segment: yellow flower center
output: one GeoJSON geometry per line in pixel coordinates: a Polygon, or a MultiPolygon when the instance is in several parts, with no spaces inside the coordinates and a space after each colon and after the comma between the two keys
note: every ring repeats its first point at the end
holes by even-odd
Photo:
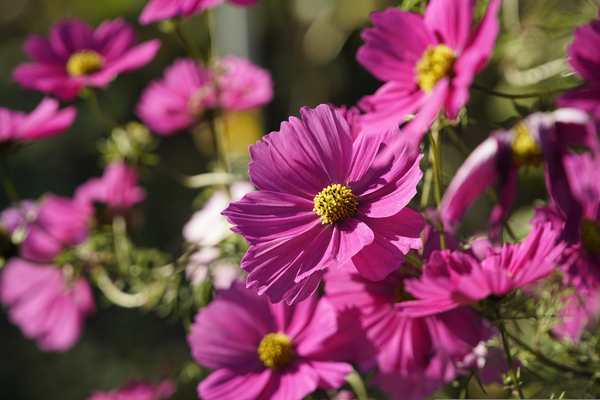
{"type": "Polygon", "coordinates": [[[347,217],[351,217],[357,210],[358,203],[357,198],[352,192],[350,186],[342,186],[339,184],[331,184],[314,197],[314,206],[313,210],[320,216],[323,224],[332,224],[347,217]]]}
{"type": "Polygon", "coordinates": [[[398,303],[406,301],[411,301],[416,299],[410,294],[411,293],[406,292],[404,285],[401,285],[401,286],[395,289],[395,303],[398,303]]]}
{"type": "Polygon", "coordinates": [[[104,57],[92,50],[81,50],[71,55],[66,66],[67,72],[74,77],[78,77],[90,74],[99,71],[104,66],[105,62],[104,57]]]}
{"type": "Polygon", "coordinates": [[[514,163],[520,166],[532,165],[536,166],[543,162],[542,150],[531,134],[526,122],[519,122],[513,129],[516,136],[512,144],[513,158],[514,163]]]}
{"type": "Polygon", "coordinates": [[[438,81],[449,74],[455,62],[455,54],[453,50],[444,44],[440,44],[434,47],[430,45],[423,54],[421,59],[417,62],[415,70],[416,75],[416,80],[422,90],[426,92],[430,92],[438,81]]]}
{"type": "Polygon", "coordinates": [[[600,254],[600,225],[596,221],[586,218],[582,221],[581,230],[581,234],[582,242],[584,249],[593,254],[600,254]]]}
{"type": "Polygon", "coordinates": [[[289,362],[293,356],[292,342],[290,338],[283,333],[279,332],[280,333],[271,333],[264,336],[259,345],[258,351],[259,357],[266,367],[273,369],[277,369],[283,366],[289,362]]]}

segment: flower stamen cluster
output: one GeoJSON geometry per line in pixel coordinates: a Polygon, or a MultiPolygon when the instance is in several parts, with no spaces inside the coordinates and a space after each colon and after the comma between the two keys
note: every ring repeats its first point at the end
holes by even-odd
{"type": "Polygon", "coordinates": [[[260,342],[258,350],[259,357],[265,366],[272,369],[277,369],[282,367],[290,361],[294,354],[292,347],[292,341],[286,334],[280,332],[276,333],[268,333],[260,342]]]}
{"type": "Polygon", "coordinates": [[[532,136],[529,128],[525,122],[521,122],[514,126],[515,138],[512,144],[513,159],[514,163],[520,166],[536,166],[542,163],[543,161],[542,149],[532,136]]]}
{"type": "Polygon", "coordinates": [[[593,254],[600,254],[600,225],[596,222],[590,219],[586,218],[582,220],[581,231],[581,236],[582,242],[584,249],[593,254]]]}
{"type": "Polygon", "coordinates": [[[440,44],[436,46],[428,46],[428,47],[423,54],[421,59],[417,62],[415,70],[416,75],[416,80],[422,90],[426,92],[430,92],[438,81],[449,74],[455,62],[455,55],[453,50],[444,44],[440,44]]]}
{"type": "Polygon", "coordinates": [[[91,50],[81,50],[71,55],[66,65],[66,69],[70,76],[77,77],[84,76],[99,71],[104,66],[105,62],[104,57],[95,51],[91,50]]]}
{"type": "Polygon", "coordinates": [[[341,184],[332,184],[325,188],[314,198],[314,206],[313,210],[320,216],[323,224],[332,224],[345,218],[353,216],[357,210],[358,203],[357,198],[352,192],[350,186],[341,186],[341,184]]]}

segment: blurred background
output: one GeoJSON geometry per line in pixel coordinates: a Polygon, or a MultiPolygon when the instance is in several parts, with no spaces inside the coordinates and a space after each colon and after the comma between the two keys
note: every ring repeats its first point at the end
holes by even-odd
{"type": "MultiPolygon", "coordinates": [[[[256,7],[244,9],[224,4],[215,9],[219,53],[246,56],[271,72],[275,86],[275,98],[265,109],[240,115],[230,133],[235,138],[232,147],[242,157],[247,155],[247,146],[268,132],[278,130],[280,122],[292,115],[298,116],[300,107],[328,103],[352,106],[364,95],[374,93],[381,84],[355,61],[355,54],[361,44],[360,31],[369,24],[369,12],[404,5],[418,11],[426,1],[376,0],[262,0],[256,7]]],[[[95,389],[108,390],[134,377],[162,378],[175,376],[181,388],[175,399],[196,399],[195,388],[202,375],[191,361],[183,327],[179,320],[111,306],[96,292],[99,306],[98,314],[88,321],[82,339],[74,348],[64,354],[43,353],[0,313],[0,388],[2,399],[47,399],[74,400],[87,398],[95,389]]],[[[40,102],[42,94],[22,90],[11,79],[12,70],[27,59],[21,48],[25,36],[32,31],[45,35],[50,25],[61,18],[80,17],[95,27],[103,20],[122,16],[137,27],[141,41],[157,37],[164,43],[155,60],[139,71],[119,76],[105,93],[127,120],[136,120],[132,111],[143,88],[178,57],[187,55],[175,35],[161,31],[159,23],[141,27],[136,22],[146,0],[0,0],[0,106],[29,112],[40,102]]],[[[502,32],[492,63],[475,81],[482,86],[511,93],[518,93],[572,85],[577,82],[564,60],[566,46],[572,38],[572,28],[597,16],[597,2],[593,0],[504,0],[501,13],[502,32]]],[[[141,170],[141,182],[148,190],[148,197],[138,208],[144,216],[144,223],[132,236],[137,245],[153,247],[174,255],[180,252],[183,241],[181,230],[199,203],[196,199],[201,191],[180,186],[167,171],[191,175],[206,172],[211,151],[200,138],[187,132],[167,137],[159,137],[156,151],[161,163],[141,170]]],[[[74,102],[80,108],[75,125],[63,136],[28,145],[10,159],[17,188],[22,198],[36,199],[48,192],[71,197],[75,188],[91,177],[101,175],[103,166],[97,144],[108,135],[94,122],[83,101],[74,102]]],[[[472,150],[496,128],[509,127],[520,113],[552,108],[552,97],[544,97],[516,102],[492,97],[473,91],[468,108],[468,123],[456,128],[466,148],[472,150]]],[[[528,220],[532,214],[529,203],[546,200],[542,169],[533,168],[521,171],[519,193],[511,224],[518,235],[526,234],[528,220]]],[[[484,230],[492,203],[484,195],[470,211],[460,233],[467,235],[484,230]]],[[[457,145],[448,139],[444,147],[444,179],[448,182],[465,157],[457,145]]],[[[186,20],[183,29],[202,48],[208,41],[202,16],[186,20]]],[[[488,2],[478,1],[477,13],[481,16],[488,2]]],[[[10,204],[2,191],[0,205],[4,209],[10,204]]],[[[411,205],[415,208],[422,206],[420,192],[411,205]]],[[[434,205],[432,195],[426,205],[434,205]]]]}

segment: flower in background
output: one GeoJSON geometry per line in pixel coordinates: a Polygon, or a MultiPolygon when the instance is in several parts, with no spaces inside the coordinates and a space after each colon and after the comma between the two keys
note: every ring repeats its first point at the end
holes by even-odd
{"type": "Polygon", "coordinates": [[[578,28],[574,30],[575,41],[567,48],[567,60],[571,65],[590,85],[586,87],[573,89],[558,97],[556,103],[562,107],[572,107],[581,109],[589,113],[593,114],[596,119],[600,119],[600,57],[598,56],[597,43],[600,39],[600,18],[587,25],[578,28]]]}
{"type": "Polygon", "coordinates": [[[218,247],[205,247],[193,254],[189,257],[189,261],[186,267],[186,278],[194,285],[198,285],[209,280],[216,289],[228,289],[234,281],[244,281],[245,275],[239,264],[236,264],[227,259],[220,259],[221,251],[218,247]]]}
{"type": "Polygon", "coordinates": [[[585,284],[581,284],[577,287],[575,292],[567,296],[563,301],[563,307],[558,312],[557,316],[559,323],[553,326],[551,331],[553,335],[561,340],[568,340],[574,343],[578,343],[582,334],[585,330],[591,331],[597,324],[600,313],[600,285],[592,281],[585,284]]]}
{"type": "Polygon", "coordinates": [[[16,241],[20,242],[19,252],[22,257],[36,261],[44,262],[51,261],[61,252],[68,247],[82,243],[88,238],[90,221],[93,215],[93,207],[86,204],[81,204],[69,198],[53,195],[47,195],[37,202],[25,200],[13,207],[7,209],[0,213],[0,221],[5,228],[10,231],[16,241]]]}
{"type": "Polygon", "coordinates": [[[104,21],[95,31],[83,21],[78,19],[71,19],[57,23],[50,28],[48,39],[32,33],[25,41],[24,50],[35,61],[18,66],[13,73],[14,79],[24,88],[48,93],[67,101],[75,99],[82,87],[106,87],[117,75],[138,69],[150,62],[155,56],[160,46],[160,41],[156,39],[137,45],[137,36],[134,29],[121,18],[104,21]]]}
{"type": "Polygon", "coordinates": [[[0,142],[26,142],[38,139],[50,138],[61,134],[70,128],[76,117],[77,111],[75,107],[69,107],[59,110],[59,101],[49,98],[44,98],[40,104],[29,114],[0,107],[0,142]]]}
{"type": "Polygon", "coordinates": [[[500,1],[492,0],[483,21],[470,33],[476,0],[431,0],[423,16],[393,8],[370,15],[375,27],[364,29],[362,36],[366,43],[358,50],[357,60],[378,79],[387,82],[373,95],[364,97],[358,104],[366,113],[358,119],[367,133],[373,133],[406,123],[412,115],[417,115],[403,129],[397,140],[410,146],[411,150],[417,150],[423,137],[442,109],[448,118],[456,119],[459,111],[469,100],[469,88],[476,73],[482,70],[492,54],[499,28],[497,17],[500,1]]]}
{"type": "Polygon", "coordinates": [[[559,257],[567,245],[559,240],[560,232],[553,229],[550,223],[542,225],[536,225],[524,242],[515,245],[506,243],[502,248],[488,248],[487,258],[480,263],[468,254],[446,250],[434,252],[428,262],[423,267],[423,274],[419,280],[406,280],[405,290],[417,299],[401,303],[398,307],[404,315],[415,317],[433,315],[479,301],[491,295],[503,296],[515,289],[520,288],[549,276],[555,268],[559,257]]]}
{"type": "Polygon", "coordinates": [[[78,340],[83,329],[85,318],[95,313],[95,306],[90,285],[86,280],[80,277],[69,277],[61,268],[54,265],[40,264],[33,263],[19,258],[11,258],[2,270],[0,281],[0,302],[9,309],[8,314],[10,321],[19,327],[26,338],[36,339],[40,349],[44,351],[65,351],[71,348],[78,340]]]}
{"type": "Polygon", "coordinates": [[[91,205],[94,203],[102,203],[113,209],[126,209],[131,207],[144,199],[146,195],[145,189],[138,186],[138,179],[136,170],[129,166],[124,161],[110,163],[106,168],[101,178],[92,178],[77,188],[74,195],[75,202],[91,205]]]}
{"type": "MultiPolygon", "coordinates": [[[[377,366],[378,370],[374,380],[380,384],[383,390],[391,394],[393,399],[414,400],[424,399],[448,382],[454,379],[457,373],[463,372],[458,367],[473,369],[481,368],[483,363],[471,362],[475,353],[487,338],[489,329],[480,317],[467,307],[463,307],[431,317],[421,318],[411,318],[401,314],[398,306],[412,298],[404,289],[404,283],[416,270],[407,273],[397,270],[378,282],[369,281],[347,267],[329,270],[325,276],[325,297],[335,308],[338,314],[340,327],[345,332],[364,332],[375,350],[372,355],[364,344],[344,345],[342,353],[350,357],[349,361],[359,361],[363,370],[367,370],[377,366]],[[352,313],[344,314],[350,310],[358,310],[359,316],[352,313]],[[359,350],[354,354],[349,353],[355,346],[359,350]]],[[[357,340],[364,340],[358,335],[357,340]]]]}
{"type": "Polygon", "coordinates": [[[199,310],[188,336],[193,358],[200,364],[215,371],[199,384],[198,391],[200,398],[207,400],[221,400],[237,399],[242,400],[265,399],[293,400],[300,399],[319,388],[326,389],[336,389],[345,383],[344,377],[352,371],[352,366],[345,363],[328,361],[335,355],[329,353],[325,343],[337,330],[335,311],[327,301],[314,295],[299,305],[271,304],[266,297],[258,296],[254,290],[244,288],[242,284],[234,283],[230,289],[218,293],[216,299],[206,307],[199,310]]]}
{"type": "MultiPolygon", "coordinates": [[[[560,109],[550,113],[534,113],[516,124],[511,130],[494,132],[472,152],[455,174],[446,191],[439,207],[439,214],[446,230],[454,233],[464,215],[477,197],[497,181],[499,182],[499,201],[492,211],[489,222],[491,240],[498,241],[502,225],[508,216],[516,195],[518,173],[519,167],[546,165],[546,181],[550,195],[557,203],[570,207],[574,202],[568,186],[565,169],[565,161],[570,153],[568,146],[572,145],[594,149],[600,149],[600,145],[592,122],[584,112],[576,109],[560,109]]],[[[582,211],[573,209],[572,214],[575,223],[582,211]]],[[[566,228],[570,231],[579,229],[570,222],[566,228]]]]}
{"type": "MultiPolygon", "coordinates": [[[[150,0],[143,10],[139,18],[140,24],[145,25],[154,22],[162,21],[176,17],[187,17],[192,15],[199,14],[208,9],[212,9],[226,0],[150,0]]],[[[252,6],[261,0],[228,0],[230,3],[242,6],[252,6]]]]}
{"type": "Polygon", "coordinates": [[[96,391],[88,400],[162,400],[170,398],[174,394],[177,389],[177,387],[175,383],[169,380],[164,381],[160,383],[155,383],[144,380],[133,380],[121,388],[112,390],[109,392],[96,391]]]}
{"type": "Polygon", "coordinates": [[[269,71],[254,65],[251,61],[233,56],[227,56],[214,62],[207,68],[188,58],[176,60],[164,73],[164,79],[153,81],[144,91],[136,108],[136,113],[151,130],[162,135],[167,135],[191,128],[200,121],[205,111],[217,108],[238,111],[262,106],[273,100],[273,85],[269,71]]]}
{"type": "Polygon", "coordinates": [[[379,281],[393,271],[409,250],[422,248],[420,235],[424,225],[424,217],[406,206],[416,193],[416,186],[422,176],[419,164],[420,157],[409,157],[407,147],[397,149],[386,165],[372,166],[375,158],[398,132],[398,128],[378,135],[360,135],[353,142],[351,130],[347,122],[338,111],[328,105],[320,105],[315,109],[301,108],[302,120],[292,117],[281,125],[280,132],[273,132],[250,148],[252,162],[248,165],[251,182],[260,190],[248,194],[240,201],[231,204],[223,213],[234,226],[231,230],[242,235],[251,246],[242,261],[242,268],[248,272],[248,287],[259,289],[259,294],[267,294],[273,302],[286,301],[289,305],[304,300],[314,292],[327,268],[341,266],[350,261],[365,278],[379,281]]]}

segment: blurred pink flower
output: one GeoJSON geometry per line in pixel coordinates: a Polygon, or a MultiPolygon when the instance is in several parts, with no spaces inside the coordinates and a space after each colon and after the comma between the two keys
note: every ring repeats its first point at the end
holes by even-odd
{"type": "Polygon", "coordinates": [[[75,107],[69,107],[59,110],[59,101],[49,98],[44,98],[40,104],[29,114],[19,111],[15,111],[0,107],[0,142],[27,142],[33,140],[53,137],[61,134],[70,128],[76,117],[77,111],[75,107]]]}
{"type": "Polygon", "coordinates": [[[366,43],[358,50],[357,60],[378,79],[387,82],[373,95],[363,97],[358,106],[367,113],[358,119],[367,133],[373,133],[406,123],[412,115],[416,115],[402,130],[396,141],[408,144],[412,151],[417,151],[423,137],[443,108],[448,119],[456,119],[459,111],[469,100],[469,88],[476,73],[482,70],[492,54],[499,28],[497,14],[501,0],[492,0],[483,21],[470,33],[476,0],[431,0],[425,11],[424,18],[417,14],[393,8],[370,14],[375,27],[365,29],[361,34],[366,43]],[[410,41],[406,36],[410,31],[410,41]]]}
{"type": "Polygon", "coordinates": [[[578,343],[584,330],[592,330],[597,324],[600,313],[600,286],[593,281],[586,285],[564,299],[564,307],[558,313],[557,317],[560,318],[560,322],[551,328],[552,334],[562,340],[568,340],[575,343],[578,343]]]}
{"type": "Polygon", "coordinates": [[[552,273],[565,246],[565,242],[559,242],[560,232],[552,229],[551,223],[535,226],[525,241],[515,245],[506,243],[501,249],[488,248],[487,258],[480,262],[467,254],[447,250],[434,252],[428,263],[423,266],[423,274],[419,280],[407,280],[405,284],[406,291],[418,299],[401,303],[398,307],[404,315],[414,317],[433,315],[482,300],[491,295],[502,296],[513,290],[517,289],[544,278],[552,273]]]}
{"type": "Polygon", "coordinates": [[[416,193],[416,186],[422,175],[419,165],[420,157],[410,158],[406,147],[396,150],[386,165],[373,166],[375,158],[398,132],[398,128],[377,135],[360,135],[353,141],[349,125],[340,113],[328,105],[320,105],[314,110],[307,107],[301,109],[302,120],[292,117],[281,125],[280,132],[273,132],[250,148],[252,162],[248,165],[251,182],[260,190],[246,195],[241,201],[231,204],[223,213],[234,226],[231,230],[242,235],[251,246],[242,261],[242,268],[249,272],[247,287],[258,288],[260,295],[267,294],[272,302],[285,301],[289,304],[300,302],[314,292],[327,268],[340,266],[351,260],[361,275],[372,280],[381,280],[394,270],[409,250],[422,248],[420,235],[425,223],[422,215],[406,207],[416,193]]]}
{"type": "Polygon", "coordinates": [[[82,278],[67,278],[59,266],[33,263],[19,258],[11,258],[2,270],[0,282],[0,299],[3,305],[9,309],[8,313],[10,321],[19,327],[26,338],[36,339],[40,349],[44,351],[65,351],[71,348],[78,340],[83,329],[85,318],[95,313],[95,306],[91,289],[88,282],[82,278]]]}
{"type": "MultiPolygon", "coordinates": [[[[192,15],[199,14],[208,9],[212,9],[226,0],[150,0],[143,10],[139,18],[140,24],[145,25],[154,22],[162,21],[176,17],[187,17],[192,15]]],[[[242,6],[252,6],[261,0],[227,0],[231,3],[242,6]]]]}
{"type": "Polygon", "coordinates": [[[154,57],[160,46],[160,41],[156,39],[137,45],[137,36],[134,29],[121,18],[104,21],[95,31],[83,21],[78,19],[70,19],[54,24],[50,29],[48,39],[34,33],[27,37],[24,44],[24,50],[35,61],[18,66],[13,73],[14,79],[24,88],[39,91],[57,96],[62,100],[72,100],[77,97],[80,89],[84,87],[106,87],[117,75],[138,69],[150,62],[154,57]]]}
{"type": "MultiPolygon", "coordinates": [[[[570,208],[574,202],[569,190],[565,169],[565,161],[569,153],[569,146],[573,145],[596,149],[600,146],[593,124],[585,113],[576,109],[560,109],[550,113],[534,113],[516,124],[511,130],[494,132],[472,152],[455,174],[446,191],[439,207],[439,214],[446,230],[453,233],[458,227],[461,220],[476,198],[497,181],[499,182],[499,201],[492,211],[489,222],[491,240],[497,241],[500,235],[500,230],[510,211],[516,195],[518,170],[522,166],[536,166],[544,163],[546,170],[546,181],[550,195],[555,201],[570,208]]],[[[580,212],[573,210],[575,220],[580,212]]],[[[568,230],[579,229],[569,224],[568,230]]]]}
{"type": "Polygon", "coordinates": [[[597,48],[597,44],[600,40],[600,19],[597,19],[589,24],[580,27],[574,30],[575,41],[567,48],[567,60],[576,71],[590,84],[586,87],[573,89],[558,97],[556,103],[562,107],[572,107],[581,109],[589,113],[593,114],[596,119],[600,119],[600,58],[597,48]]]}
{"type": "Polygon", "coordinates": [[[346,363],[330,362],[332,356],[325,345],[326,340],[336,333],[337,326],[334,308],[324,299],[319,300],[316,293],[300,304],[291,307],[283,303],[271,304],[266,297],[258,296],[254,290],[244,288],[242,284],[234,283],[230,289],[219,292],[216,299],[198,312],[187,339],[192,350],[192,356],[200,365],[216,370],[201,382],[198,388],[199,397],[206,400],[242,400],[265,399],[292,400],[300,399],[319,388],[326,389],[336,389],[345,383],[344,377],[352,370],[352,366],[346,363]]]}
{"type": "Polygon", "coordinates": [[[74,200],[79,203],[90,205],[94,203],[102,203],[113,209],[125,209],[131,207],[145,198],[147,192],[143,188],[138,186],[137,171],[124,162],[120,162],[112,162],[106,168],[101,178],[92,178],[77,188],[74,195],[74,200]]]}
{"type": "Polygon", "coordinates": [[[228,223],[226,217],[220,214],[229,206],[231,202],[240,201],[246,194],[256,190],[253,185],[248,182],[241,181],[230,184],[230,194],[222,190],[218,190],[213,193],[211,197],[207,200],[202,209],[194,213],[189,222],[183,227],[183,237],[187,242],[201,246],[216,246],[228,237],[234,233],[231,230],[232,225],[228,223]]]}
{"type": "Polygon", "coordinates": [[[161,400],[170,398],[174,394],[177,389],[176,384],[170,380],[167,380],[160,383],[155,383],[144,380],[133,380],[121,388],[112,390],[109,392],[96,391],[88,400],[161,400]]]}
{"type": "MultiPolygon", "coordinates": [[[[398,306],[412,297],[404,291],[404,281],[411,275],[397,270],[378,282],[369,281],[347,267],[329,270],[325,276],[325,297],[336,309],[340,318],[340,329],[344,332],[357,332],[355,325],[359,326],[358,331],[365,332],[374,352],[362,343],[342,347],[344,355],[351,357],[348,361],[360,361],[363,370],[377,366],[378,370],[375,381],[396,400],[423,400],[462,371],[456,366],[472,369],[481,368],[485,362],[479,364],[471,362],[472,355],[488,336],[489,329],[480,317],[467,307],[463,307],[431,317],[421,318],[411,318],[400,314],[398,306]],[[347,311],[358,310],[358,316],[347,311]],[[356,347],[353,354],[349,352],[356,347]]],[[[358,335],[357,340],[364,340],[358,335]]]]}
{"type": "Polygon", "coordinates": [[[202,118],[202,114],[207,110],[218,108],[226,110],[241,110],[263,106],[273,99],[273,85],[269,71],[254,65],[251,61],[233,56],[227,56],[213,62],[209,67],[203,66],[188,58],[176,60],[164,73],[164,79],[155,80],[145,89],[136,108],[136,113],[145,124],[154,132],[163,135],[167,135],[191,128],[202,118]],[[215,79],[219,89],[218,98],[215,88],[215,79]]]}
{"type": "Polygon", "coordinates": [[[93,214],[93,208],[86,204],[80,204],[68,198],[58,196],[50,194],[44,197],[37,202],[26,200],[0,213],[0,223],[15,236],[24,237],[19,250],[21,256],[34,261],[47,262],[51,260],[67,247],[79,244],[88,238],[90,221],[93,214]]]}
{"type": "Polygon", "coordinates": [[[245,278],[245,274],[239,264],[235,264],[226,259],[219,259],[221,252],[220,248],[212,247],[204,247],[197,252],[191,255],[186,270],[186,277],[192,284],[197,285],[210,280],[216,289],[228,289],[234,281],[242,282],[245,278]]]}

